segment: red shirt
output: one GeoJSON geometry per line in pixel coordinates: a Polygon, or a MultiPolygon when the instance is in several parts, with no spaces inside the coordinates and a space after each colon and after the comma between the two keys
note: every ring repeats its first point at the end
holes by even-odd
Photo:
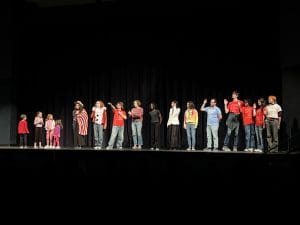
{"type": "Polygon", "coordinates": [[[247,125],[254,124],[253,115],[253,107],[248,106],[246,107],[242,107],[241,110],[243,120],[243,124],[246,126],[247,125]]]}
{"type": "Polygon", "coordinates": [[[237,100],[239,101],[232,101],[228,103],[228,107],[229,113],[240,114],[240,109],[241,106],[242,108],[244,104],[243,101],[237,100]],[[238,103],[238,102],[240,103],[240,107],[239,106],[238,103]]]}
{"type": "Polygon", "coordinates": [[[256,110],[256,114],[255,123],[256,126],[263,126],[264,122],[264,109],[260,108],[256,110]]]}
{"type": "Polygon", "coordinates": [[[124,117],[123,119],[122,115],[126,117],[126,112],[124,110],[120,110],[116,109],[114,110],[113,111],[114,115],[113,122],[113,126],[124,126],[124,117]]]}
{"type": "Polygon", "coordinates": [[[21,120],[20,122],[19,120],[18,129],[18,134],[28,134],[29,132],[28,125],[26,120],[21,120]]]}

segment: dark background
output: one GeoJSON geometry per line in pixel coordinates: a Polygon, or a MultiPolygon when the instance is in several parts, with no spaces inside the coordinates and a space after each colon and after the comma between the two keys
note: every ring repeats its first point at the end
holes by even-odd
{"type": "MultiPolygon", "coordinates": [[[[1,54],[4,59],[8,55],[11,61],[2,61],[3,67],[8,69],[1,73],[1,79],[8,82],[6,93],[12,93],[8,101],[8,95],[2,94],[1,98],[8,103],[2,105],[10,108],[10,117],[1,117],[3,122],[12,121],[13,126],[9,126],[10,138],[9,143],[15,144],[17,117],[20,113],[27,113],[31,125],[35,111],[42,110],[44,114],[53,113],[55,117],[63,119],[64,127],[64,145],[72,145],[71,114],[74,100],[82,99],[89,112],[96,99],[115,102],[121,100],[125,102],[127,112],[134,99],[141,99],[146,112],[151,101],[156,101],[164,117],[162,143],[165,143],[166,125],[170,101],[174,99],[178,100],[183,111],[187,100],[193,100],[199,109],[204,98],[217,97],[223,110],[223,97],[229,98],[233,89],[241,90],[241,98],[248,97],[254,99],[271,94],[277,95],[281,104],[290,109],[290,99],[298,99],[299,91],[289,88],[291,84],[297,87],[299,80],[297,73],[293,81],[287,72],[298,66],[299,51],[288,51],[293,45],[291,30],[295,33],[295,26],[291,29],[286,24],[292,19],[289,12],[293,8],[276,4],[272,6],[254,3],[250,5],[241,1],[205,3],[197,4],[189,0],[181,3],[158,1],[114,1],[98,1],[92,4],[60,6],[56,7],[43,7],[33,1],[17,1],[7,6],[10,10],[6,17],[10,25],[6,31],[8,36],[2,43],[4,50],[1,54]]],[[[287,147],[287,136],[291,123],[286,121],[297,119],[299,107],[295,106],[287,117],[282,134],[282,149],[287,147]]],[[[205,114],[201,113],[197,139],[198,147],[203,147],[205,136],[205,114]]],[[[149,145],[149,121],[146,113],[143,130],[145,146],[149,145]]],[[[130,145],[130,130],[127,125],[125,137],[125,145],[130,145]]],[[[225,126],[222,122],[220,132],[223,138],[225,126]]],[[[183,143],[185,145],[185,134],[183,130],[183,143]]],[[[93,141],[89,132],[89,144],[93,141]]],[[[8,109],[3,114],[7,115],[8,109]]]]}

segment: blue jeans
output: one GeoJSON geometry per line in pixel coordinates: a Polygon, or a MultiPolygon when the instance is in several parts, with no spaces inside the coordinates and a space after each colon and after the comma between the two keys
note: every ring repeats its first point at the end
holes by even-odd
{"type": "Polygon", "coordinates": [[[254,124],[252,124],[244,126],[245,130],[245,142],[247,150],[249,148],[254,148],[254,124]]]}
{"type": "Polygon", "coordinates": [[[132,123],[132,134],[134,146],[139,145],[143,145],[142,130],[142,122],[134,121],[132,123]]]}
{"type": "Polygon", "coordinates": [[[108,146],[109,149],[112,149],[115,143],[116,138],[117,138],[117,142],[116,144],[117,148],[118,148],[122,147],[124,136],[124,126],[113,126],[112,129],[112,131],[108,146]]]}
{"type": "Polygon", "coordinates": [[[188,144],[189,148],[195,147],[196,139],[196,129],[195,124],[189,123],[187,123],[186,126],[187,134],[188,144]]]}
{"type": "Polygon", "coordinates": [[[103,139],[103,126],[101,124],[97,124],[95,122],[93,126],[94,130],[94,136],[95,146],[98,147],[102,147],[103,139]]]}
{"type": "Polygon", "coordinates": [[[212,139],[213,141],[214,148],[218,148],[218,133],[219,125],[207,125],[207,148],[211,148],[212,146],[212,139]]]}
{"type": "Polygon", "coordinates": [[[255,126],[256,139],[257,145],[257,149],[263,150],[264,148],[263,133],[263,127],[261,126],[255,126]]]}

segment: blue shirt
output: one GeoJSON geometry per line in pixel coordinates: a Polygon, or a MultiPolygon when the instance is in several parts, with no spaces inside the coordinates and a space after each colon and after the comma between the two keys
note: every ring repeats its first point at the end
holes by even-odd
{"type": "Polygon", "coordinates": [[[203,109],[207,112],[207,125],[219,125],[219,120],[218,116],[221,115],[221,111],[219,107],[207,107],[203,109]]]}

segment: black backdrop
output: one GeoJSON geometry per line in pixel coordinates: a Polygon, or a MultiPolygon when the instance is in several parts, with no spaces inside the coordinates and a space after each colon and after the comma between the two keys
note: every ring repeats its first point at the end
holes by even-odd
{"type": "MultiPolygon", "coordinates": [[[[103,6],[70,7],[43,9],[31,6],[29,14],[20,13],[16,20],[15,76],[17,87],[17,98],[18,114],[23,113],[28,114],[30,125],[37,110],[54,114],[55,118],[62,118],[64,125],[63,145],[72,145],[71,114],[74,100],[81,99],[89,112],[96,99],[101,99],[107,102],[125,101],[127,112],[134,99],[140,99],[147,113],[150,101],[156,101],[164,117],[161,141],[165,145],[166,125],[170,101],[174,99],[178,100],[183,112],[187,100],[195,101],[198,110],[204,98],[216,97],[223,111],[223,97],[229,98],[233,89],[239,89],[242,97],[256,98],[270,94],[278,95],[280,103],[281,84],[278,48],[278,25],[272,12],[241,5],[237,7],[197,8],[190,13],[173,15],[155,16],[150,15],[142,16],[106,16],[115,8],[103,6]]],[[[197,137],[197,147],[203,147],[205,138],[205,114],[201,113],[197,137]]],[[[149,119],[146,112],[143,131],[145,145],[149,146],[149,119]]],[[[130,127],[128,122],[125,133],[125,146],[130,145],[130,127]]],[[[225,129],[223,120],[219,131],[223,138],[225,129]]],[[[183,146],[186,142],[184,130],[182,130],[183,146]]],[[[88,139],[89,146],[92,141],[90,128],[88,139]]]]}

